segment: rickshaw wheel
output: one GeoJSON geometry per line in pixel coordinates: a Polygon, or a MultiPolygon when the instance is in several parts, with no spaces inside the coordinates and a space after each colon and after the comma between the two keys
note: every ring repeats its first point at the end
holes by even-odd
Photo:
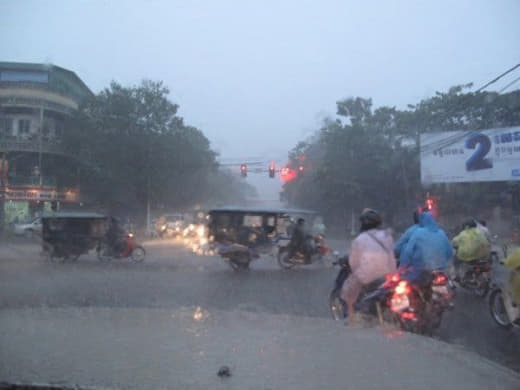
{"type": "Polygon", "coordinates": [[[49,258],[50,262],[55,263],[64,263],[67,261],[68,257],[69,256],[58,256],[54,253],[50,253],[49,256],[49,258]]]}
{"type": "Polygon", "coordinates": [[[234,259],[230,257],[228,261],[232,269],[238,271],[245,270],[249,269],[250,259],[249,259],[246,261],[241,261],[241,260],[237,258],[234,259]]]}
{"type": "Polygon", "coordinates": [[[100,262],[108,262],[112,260],[112,256],[106,254],[108,250],[109,249],[105,246],[107,245],[102,245],[102,246],[97,248],[96,253],[97,251],[97,256],[100,262]]]}
{"type": "Polygon", "coordinates": [[[140,262],[144,261],[145,257],[145,253],[146,253],[143,247],[139,246],[134,249],[133,250],[130,256],[133,261],[136,262],[140,262]]]}

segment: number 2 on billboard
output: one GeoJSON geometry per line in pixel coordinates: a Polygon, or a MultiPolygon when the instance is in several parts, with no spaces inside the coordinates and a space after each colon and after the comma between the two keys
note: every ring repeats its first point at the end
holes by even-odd
{"type": "Polygon", "coordinates": [[[491,142],[488,136],[481,133],[472,133],[466,140],[465,147],[469,149],[476,149],[475,151],[466,162],[466,171],[472,171],[488,169],[493,167],[492,161],[488,158],[484,158],[490,150],[491,146],[491,142]]]}

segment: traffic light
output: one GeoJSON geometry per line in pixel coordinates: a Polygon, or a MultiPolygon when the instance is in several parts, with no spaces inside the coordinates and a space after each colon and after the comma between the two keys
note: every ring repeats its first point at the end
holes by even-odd
{"type": "Polygon", "coordinates": [[[273,162],[271,162],[269,166],[269,176],[270,178],[274,178],[275,176],[275,163],[273,162]]]}
{"type": "Polygon", "coordinates": [[[241,174],[242,177],[246,177],[247,175],[247,165],[245,164],[241,164],[240,168],[241,174]]]}

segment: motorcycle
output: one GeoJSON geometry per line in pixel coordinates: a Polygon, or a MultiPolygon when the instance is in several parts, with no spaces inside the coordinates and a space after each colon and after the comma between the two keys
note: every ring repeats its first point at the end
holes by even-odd
{"type": "Polygon", "coordinates": [[[489,298],[489,308],[491,316],[496,323],[502,328],[508,330],[514,327],[520,327],[520,305],[514,303],[510,283],[510,276],[512,271],[508,270],[503,264],[503,262],[498,262],[495,266],[489,298]]]}
{"type": "MultiPolygon", "coordinates": [[[[310,251],[310,260],[309,264],[315,263],[317,261],[322,261],[329,253],[333,253],[330,247],[326,246],[324,238],[321,234],[316,236],[307,238],[306,246],[308,251],[310,251]]],[[[278,249],[277,259],[280,266],[285,269],[290,269],[297,265],[308,265],[305,261],[305,253],[302,251],[296,251],[291,257],[291,250],[288,244],[285,246],[279,246],[278,249]]]]}
{"type": "Polygon", "coordinates": [[[459,261],[459,264],[455,267],[457,276],[456,275],[455,280],[459,285],[459,286],[474,293],[477,297],[484,298],[490,290],[491,268],[491,263],[498,261],[498,255],[496,251],[492,251],[489,260],[478,260],[466,263],[459,261]]]}
{"type": "MultiPolygon", "coordinates": [[[[431,335],[441,324],[443,312],[453,308],[454,291],[448,278],[443,272],[434,271],[423,274],[420,282],[414,283],[402,278],[400,273],[388,274],[383,281],[377,280],[364,288],[355,306],[357,311],[377,318],[380,324],[387,323],[398,325],[401,329],[415,333],[431,335]]],[[[345,320],[348,315],[346,304],[341,298],[341,290],[344,282],[351,272],[348,262],[348,258],[343,258],[333,264],[340,265],[340,270],[335,281],[334,287],[329,298],[329,305],[333,319],[338,320],[345,320]]]]}
{"type": "Polygon", "coordinates": [[[135,262],[140,262],[144,261],[146,253],[144,248],[139,244],[136,241],[133,233],[126,233],[124,247],[121,248],[121,250],[116,250],[109,245],[104,241],[100,241],[96,249],[98,259],[103,262],[107,262],[112,260],[114,258],[129,258],[135,262]]]}

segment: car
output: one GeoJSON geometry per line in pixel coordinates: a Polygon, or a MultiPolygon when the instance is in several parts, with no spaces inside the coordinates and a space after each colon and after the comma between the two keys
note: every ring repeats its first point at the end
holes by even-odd
{"type": "Polygon", "coordinates": [[[181,236],[185,227],[185,220],[183,214],[166,214],[161,216],[156,223],[156,228],[157,232],[160,237],[174,237],[181,236]]]}
{"type": "Polygon", "coordinates": [[[14,234],[19,235],[23,235],[29,237],[36,233],[37,234],[41,234],[42,228],[42,224],[41,219],[42,218],[38,217],[29,222],[25,223],[21,223],[15,224],[13,228],[14,234]]]}

